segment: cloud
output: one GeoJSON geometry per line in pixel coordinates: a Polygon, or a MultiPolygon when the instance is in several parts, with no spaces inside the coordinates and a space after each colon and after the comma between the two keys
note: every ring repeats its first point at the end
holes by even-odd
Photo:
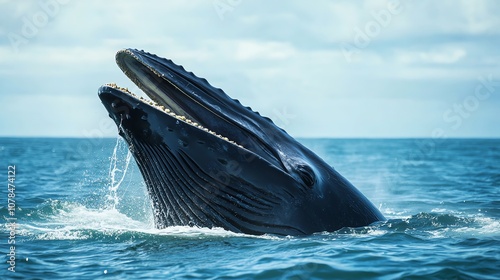
{"type": "Polygon", "coordinates": [[[294,48],[288,44],[279,42],[269,42],[247,41],[239,41],[236,45],[235,59],[238,60],[267,59],[265,60],[284,59],[289,58],[295,54],[294,48]]]}
{"type": "MultiPolygon", "coordinates": [[[[114,63],[114,55],[117,50],[127,47],[139,48],[170,58],[223,89],[230,95],[273,119],[279,119],[282,112],[287,112],[296,119],[280,122],[294,136],[428,136],[429,127],[442,125],[442,111],[473,93],[479,78],[498,73],[500,62],[499,44],[500,6],[496,1],[362,1],[288,1],[284,3],[264,1],[221,1],[229,5],[222,18],[214,6],[215,1],[147,1],[137,2],[105,1],[40,0],[36,1],[3,1],[0,15],[0,102],[11,104],[10,108],[0,113],[0,128],[8,135],[46,135],[85,136],[83,131],[92,131],[107,116],[96,95],[97,87],[110,81],[138,90],[121,72],[114,63]],[[7,121],[14,112],[21,112],[26,124],[11,127],[7,121]],[[26,108],[39,104],[44,115],[31,125],[35,112],[26,108]],[[392,14],[389,3],[398,3],[402,11],[392,14]],[[40,120],[52,126],[40,130],[40,120]],[[352,55],[349,60],[344,45],[352,55]]],[[[487,104],[466,121],[477,125],[463,126],[459,131],[450,131],[451,135],[492,136],[491,131],[500,131],[495,113],[487,108],[500,104],[497,96],[500,88],[496,88],[487,104]]],[[[115,131],[106,131],[106,135],[113,136],[115,131]]]]}
{"type": "Polygon", "coordinates": [[[406,64],[421,63],[444,64],[451,64],[459,62],[462,58],[466,56],[466,50],[459,48],[446,48],[446,49],[430,51],[414,52],[401,52],[397,54],[396,60],[401,63],[406,64]]]}

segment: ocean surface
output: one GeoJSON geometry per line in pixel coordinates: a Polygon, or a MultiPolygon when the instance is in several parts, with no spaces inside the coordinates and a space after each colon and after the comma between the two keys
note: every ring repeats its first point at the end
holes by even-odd
{"type": "Polygon", "coordinates": [[[271,235],[255,236],[234,233],[219,229],[176,227],[159,230],[154,228],[151,209],[142,178],[133,158],[128,157],[126,144],[120,139],[62,139],[0,138],[0,210],[2,221],[0,236],[0,250],[1,254],[0,279],[500,279],[500,140],[462,139],[369,139],[304,139],[300,141],[316,152],[361,190],[384,214],[388,220],[361,228],[347,228],[331,233],[319,233],[305,237],[275,236],[271,235]]]}

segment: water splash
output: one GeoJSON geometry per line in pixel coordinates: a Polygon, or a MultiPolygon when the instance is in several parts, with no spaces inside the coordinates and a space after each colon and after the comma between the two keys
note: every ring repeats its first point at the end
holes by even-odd
{"type": "Polygon", "coordinates": [[[114,148],[113,153],[110,159],[109,173],[110,183],[109,188],[109,192],[107,196],[108,203],[106,204],[106,208],[111,209],[116,209],[119,203],[119,197],[117,191],[124,179],[128,169],[130,163],[131,155],[132,155],[125,141],[118,137],[114,148]],[[124,154],[125,150],[127,153],[125,159],[121,158],[120,155],[124,154]]]}
{"type": "Polygon", "coordinates": [[[275,239],[279,237],[271,236],[253,236],[240,233],[236,233],[220,228],[202,228],[186,226],[175,226],[162,229],[158,229],[153,226],[147,221],[141,221],[135,220],[120,212],[116,209],[97,209],[89,208],[82,204],[75,202],[53,200],[45,203],[42,208],[38,209],[34,216],[38,217],[37,221],[31,224],[21,224],[19,231],[20,235],[25,236],[39,240],[99,240],[110,238],[117,240],[128,240],[131,238],[157,238],[161,236],[168,238],[194,238],[198,239],[205,238],[245,237],[249,238],[270,239],[275,239]]]}

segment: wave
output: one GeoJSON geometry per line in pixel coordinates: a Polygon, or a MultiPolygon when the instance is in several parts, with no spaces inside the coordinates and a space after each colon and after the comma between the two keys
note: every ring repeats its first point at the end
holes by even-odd
{"type": "MultiPolygon", "coordinates": [[[[177,226],[160,229],[154,227],[153,218],[146,213],[140,216],[141,220],[134,219],[114,208],[89,208],[81,203],[51,200],[34,209],[23,209],[24,215],[20,220],[19,233],[24,236],[37,240],[69,240],[102,239],[112,238],[117,239],[170,237],[185,238],[239,237],[273,239],[288,239],[296,237],[289,237],[266,235],[259,237],[227,231],[221,228],[202,228],[186,226],[177,226]]],[[[476,236],[489,237],[498,237],[499,221],[479,214],[472,217],[463,217],[457,214],[446,213],[445,209],[430,213],[423,212],[407,217],[390,219],[384,222],[378,222],[369,226],[357,228],[345,228],[332,233],[319,233],[312,236],[336,238],[355,237],[370,238],[403,233],[408,236],[420,239],[476,236]]]]}

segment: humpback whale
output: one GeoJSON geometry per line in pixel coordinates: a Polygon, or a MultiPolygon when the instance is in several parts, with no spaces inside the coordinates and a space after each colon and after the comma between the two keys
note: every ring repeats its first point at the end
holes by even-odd
{"type": "Polygon", "coordinates": [[[118,133],[126,140],[144,179],[153,207],[155,226],[161,228],[172,226],[215,227],[246,234],[306,235],[318,232],[335,231],[345,227],[361,227],[385,219],[378,209],[344,177],[318,156],[293,138],[267,118],[231,98],[222,90],[214,87],[207,81],[169,60],[144,51],[133,49],[124,49],[116,53],[116,61],[119,67],[150,99],[139,97],[125,88],[112,83],[99,87],[98,96],[118,128],[118,133]]]}

